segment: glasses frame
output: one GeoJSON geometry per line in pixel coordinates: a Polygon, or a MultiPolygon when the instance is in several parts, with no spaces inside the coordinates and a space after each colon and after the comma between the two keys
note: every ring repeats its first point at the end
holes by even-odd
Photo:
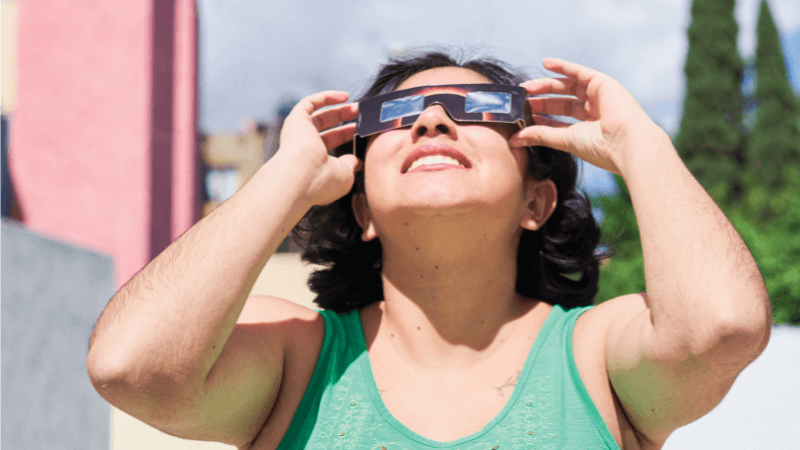
{"type": "Polygon", "coordinates": [[[517,124],[521,129],[525,127],[526,107],[526,91],[522,86],[502,84],[453,84],[449,85],[426,85],[382,94],[365,99],[358,103],[358,114],[352,152],[363,161],[368,137],[379,133],[413,125],[422,112],[381,122],[381,109],[386,102],[412,96],[424,95],[422,111],[435,104],[441,105],[447,112],[450,118],[457,122],[476,122],[517,124]],[[467,94],[476,92],[511,94],[510,109],[509,113],[487,112],[465,113],[467,94]]]}

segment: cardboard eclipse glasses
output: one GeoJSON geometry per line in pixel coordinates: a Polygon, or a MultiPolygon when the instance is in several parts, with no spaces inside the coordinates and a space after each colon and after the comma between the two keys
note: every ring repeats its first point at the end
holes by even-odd
{"type": "Polygon", "coordinates": [[[354,142],[354,154],[363,160],[366,148],[366,138],[375,134],[412,125],[426,108],[434,104],[441,104],[452,119],[459,122],[515,123],[521,128],[525,128],[525,89],[519,86],[499,84],[456,84],[452,85],[422,86],[383,94],[368,98],[359,102],[354,142]]]}

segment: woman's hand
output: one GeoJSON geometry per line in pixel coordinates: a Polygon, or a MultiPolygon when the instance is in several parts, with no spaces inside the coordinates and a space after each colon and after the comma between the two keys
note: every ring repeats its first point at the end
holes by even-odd
{"type": "Polygon", "coordinates": [[[355,123],[339,126],[343,122],[355,119],[357,115],[357,103],[343,104],[349,97],[349,93],[337,91],[325,91],[303,98],[292,110],[285,120],[280,137],[280,148],[277,156],[292,159],[293,175],[305,178],[308,184],[306,195],[312,205],[321,205],[331,203],[349,192],[354,182],[354,174],[360,167],[359,161],[352,153],[338,157],[330,156],[327,151],[354,139],[355,123]],[[319,109],[333,105],[340,105],[321,111],[319,109]]]}
{"type": "Polygon", "coordinates": [[[541,145],[568,152],[596,166],[622,176],[625,153],[633,148],[631,144],[644,133],[664,133],[650,119],[631,94],[614,79],[593,69],[561,60],[548,58],[543,61],[544,68],[566,76],[566,78],[550,78],[533,80],[520,84],[526,88],[527,95],[557,94],[567,97],[532,97],[527,99],[536,124],[529,126],[512,136],[509,143],[514,146],[541,145]],[[583,122],[568,124],[540,116],[542,114],[570,116],[583,122]]]}

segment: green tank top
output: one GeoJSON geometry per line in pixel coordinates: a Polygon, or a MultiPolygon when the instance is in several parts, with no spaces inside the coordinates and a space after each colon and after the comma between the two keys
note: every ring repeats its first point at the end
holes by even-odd
{"type": "Polygon", "coordinates": [[[373,377],[358,311],[340,315],[326,310],[321,311],[326,325],[323,346],[312,378],[295,415],[279,446],[278,450],[321,449],[347,449],[408,450],[429,448],[469,450],[544,449],[619,449],[588,393],[578,373],[572,350],[572,338],[574,325],[579,315],[591,307],[575,308],[567,311],[556,305],[547,317],[532,346],[517,383],[505,407],[479,431],[451,442],[439,442],[425,438],[413,432],[393,417],[383,403],[373,377]]]}

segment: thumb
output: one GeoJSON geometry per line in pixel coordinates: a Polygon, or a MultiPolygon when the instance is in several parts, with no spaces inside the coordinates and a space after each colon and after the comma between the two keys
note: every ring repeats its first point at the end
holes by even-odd
{"type": "Polygon", "coordinates": [[[361,169],[362,164],[360,160],[354,155],[350,154],[346,154],[337,158],[351,169],[351,172],[355,172],[361,169]]]}
{"type": "Polygon", "coordinates": [[[565,128],[558,128],[547,126],[531,125],[511,136],[509,143],[512,147],[535,146],[544,146],[563,151],[569,151],[568,138],[568,130],[565,128]]]}

